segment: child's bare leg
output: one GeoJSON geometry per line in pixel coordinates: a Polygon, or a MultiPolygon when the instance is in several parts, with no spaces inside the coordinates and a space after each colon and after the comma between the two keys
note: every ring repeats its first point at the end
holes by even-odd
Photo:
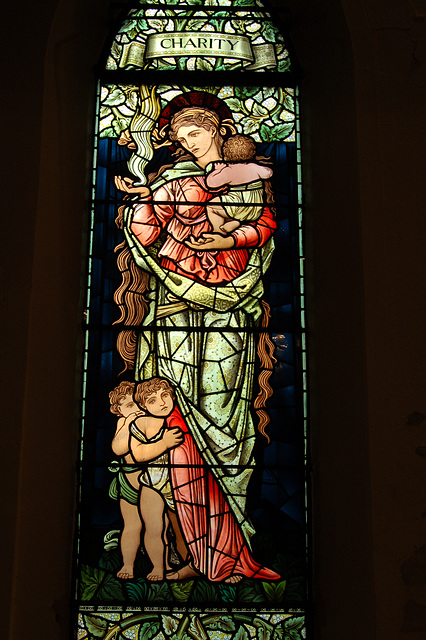
{"type": "Polygon", "coordinates": [[[157,581],[164,579],[164,559],[165,555],[164,532],[164,509],[165,505],[162,496],[156,491],[146,486],[142,486],[140,500],[140,511],[145,526],[144,545],[147,553],[153,565],[152,571],[147,576],[148,580],[157,581]]]}
{"type": "Polygon", "coordinates": [[[174,531],[176,539],[176,544],[177,550],[183,560],[186,560],[188,555],[188,549],[185,542],[179,523],[176,513],[168,509],[168,515],[174,531]]]}
{"type": "Polygon", "coordinates": [[[220,229],[222,233],[224,233],[229,234],[240,226],[240,222],[236,220],[229,219],[221,225],[220,229]]]}
{"type": "Polygon", "coordinates": [[[167,511],[165,511],[164,514],[164,518],[163,539],[165,551],[164,555],[165,567],[166,571],[168,571],[172,568],[169,562],[169,547],[167,537],[167,532],[170,522],[167,511]]]}
{"type": "Polygon", "coordinates": [[[124,527],[121,535],[120,544],[123,560],[123,567],[117,572],[117,577],[123,579],[133,579],[133,570],[135,558],[140,545],[140,541],[142,525],[137,505],[133,505],[122,499],[120,501],[120,507],[124,523],[124,527]]]}
{"type": "Polygon", "coordinates": [[[227,214],[225,209],[221,203],[220,198],[213,198],[209,203],[207,207],[207,216],[210,223],[212,227],[212,232],[219,233],[223,232],[223,226],[225,222],[231,221],[227,214]]]}

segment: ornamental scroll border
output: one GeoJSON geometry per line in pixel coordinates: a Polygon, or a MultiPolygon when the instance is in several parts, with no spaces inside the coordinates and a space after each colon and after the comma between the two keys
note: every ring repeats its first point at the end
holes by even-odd
{"type": "Polygon", "coordinates": [[[248,610],[235,612],[212,610],[204,613],[192,611],[171,611],[166,614],[153,611],[132,611],[120,612],[116,610],[109,612],[107,607],[101,607],[93,611],[88,607],[81,607],[79,614],[79,640],[123,640],[127,638],[138,640],[252,640],[304,640],[306,636],[305,616],[301,610],[294,610],[288,613],[278,612],[257,612],[248,610]]]}

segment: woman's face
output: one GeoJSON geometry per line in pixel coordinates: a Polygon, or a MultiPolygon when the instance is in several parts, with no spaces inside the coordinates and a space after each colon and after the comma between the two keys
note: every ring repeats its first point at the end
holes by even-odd
{"type": "Polygon", "coordinates": [[[203,159],[207,155],[211,155],[212,151],[218,152],[215,138],[217,131],[213,128],[209,130],[194,124],[190,125],[184,125],[180,126],[177,132],[177,140],[182,146],[186,150],[193,154],[197,160],[203,159]]]}

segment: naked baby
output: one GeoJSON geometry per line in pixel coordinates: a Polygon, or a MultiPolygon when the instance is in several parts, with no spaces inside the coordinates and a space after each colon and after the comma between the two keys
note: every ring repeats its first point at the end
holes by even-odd
{"type": "Polygon", "coordinates": [[[212,171],[206,175],[206,184],[209,189],[217,189],[223,187],[228,187],[228,191],[213,198],[207,206],[207,215],[214,233],[228,234],[238,228],[242,222],[252,222],[258,220],[262,213],[265,202],[264,181],[270,179],[273,173],[272,168],[256,162],[256,143],[250,136],[240,135],[234,135],[224,142],[222,149],[224,162],[214,162],[212,171]]]}

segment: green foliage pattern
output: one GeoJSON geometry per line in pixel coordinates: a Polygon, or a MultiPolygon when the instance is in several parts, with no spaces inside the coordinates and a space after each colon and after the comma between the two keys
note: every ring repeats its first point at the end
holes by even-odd
{"type": "Polygon", "coordinates": [[[163,638],[170,640],[248,640],[254,637],[258,640],[302,640],[306,639],[305,616],[286,613],[264,614],[260,615],[241,612],[217,614],[203,613],[179,613],[171,611],[169,614],[153,612],[145,612],[126,614],[108,613],[89,615],[82,612],[79,617],[80,639],[85,640],[119,640],[131,636],[140,640],[159,640],[163,638]]]}

